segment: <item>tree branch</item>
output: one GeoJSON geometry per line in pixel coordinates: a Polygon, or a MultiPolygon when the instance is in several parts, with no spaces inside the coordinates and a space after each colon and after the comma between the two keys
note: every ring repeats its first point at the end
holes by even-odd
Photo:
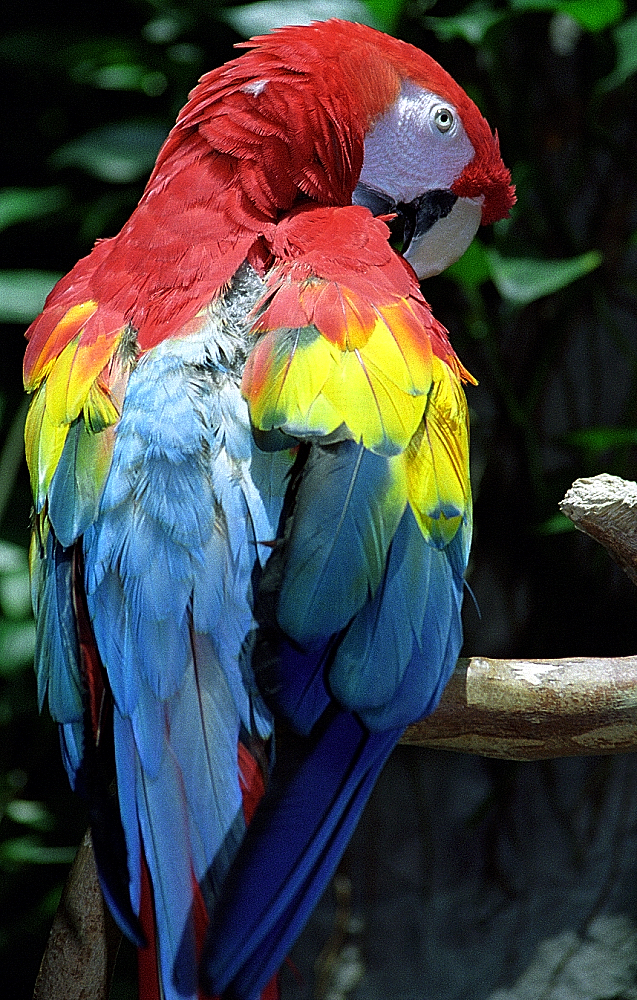
{"type": "Polygon", "coordinates": [[[637,656],[620,658],[577,658],[546,660],[507,660],[476,657],[459,661],[438,708],[430,717],[409,727],[400,742],[426,747],[450,749],[505,759],[527,760],[577,755],[615,753],[637,749],[637,656]]]}
{"type": "Polygon", "coordinates": [[[104,903],[97,875],[90,831],[86,832],[72,866],[54,920],[34,990],[33,1000],[107,1000],[118,949],[122,936],[104,903]]]}
{"type": "Polygon", "coordinates": [[[627,574],[633,583],[637,584],[637,483],[606,474],[601,474],[595,477],[575,481],[560,505],[561,510],[577,528],[604,546],[612,557],[627,574]]]}

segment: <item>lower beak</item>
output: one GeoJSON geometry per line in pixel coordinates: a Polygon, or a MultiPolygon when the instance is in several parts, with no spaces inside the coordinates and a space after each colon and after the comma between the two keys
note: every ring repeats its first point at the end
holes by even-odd
{"type": "Polygon", "coordinates": [[[416,232],[403,256],[410,263],[421,280],[438,274],[459,258],[466,250],[476,234],[481,223],[483,195],[477,198],[458,197],[449,212],[420,234],[416,232]]]}

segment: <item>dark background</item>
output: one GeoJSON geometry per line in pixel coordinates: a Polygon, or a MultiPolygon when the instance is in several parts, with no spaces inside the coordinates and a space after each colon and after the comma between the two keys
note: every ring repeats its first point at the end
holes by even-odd
{"type": "MultiPolygon", "coordinates": [[[[606,472],[637,479],[637,16],[627,3],[566,0],[440,3],[368,3],[369,20],[430,52],[470,92],[500,136],[502,152],[519,188],[512,218],[487,231],[451,272],[426,283],[425,293],[479,387],[469,387],[476,532],[469,577],[479,610],[467,600],[465,653],[515,657],[634,654],[636,593],[605,552],[571,529],[556,507],[574,478],[606,472]]],[[[162,139],[200,73],[232,57],[232,45],[242,37],[237,8],[198,1],[115,0],[107,5],[11,4],[3,9],[0,43],[0,320],[3,326],[0,377],[0,737],[0,979],[7,997],[28,997],[69,862],[85,826],[84,811],[68,791],[52,723],[38,715],[30,659],[33,643],[26,572],[30,501],[21,441],[24,408],[21,380],[24,329],[41,305],[47,288],[102,236],[115,234],[134,207],[162,139]]],[[[369,913],[362,944],[368,971],[354,995],[359,998],[481,997],[514,980],[532,955],[548,906],[555,927],[580,928],[587,912],[573,886],[605,883],[612,845],[621,842],[626,860],[632,858],[633,759],[518,765],[403,749],[396,757],[346,863],[354,878],[354,905],[369,913]],[[374,906],[407,880],[400,907],[430,923],[432,885],[452,885],[471,896],[471,882],[462,883],[464,851],[479,872],[481,898],[493,898],[496,913],[516,911],[518,943],[506,962],[492,936],[498,922],[466,909],[465,921],[478,937],[451,961],[421,963],[423,952],[393,910],[376,926],[374,906]],[[403,874],[383,876],[395,832],[379,838],[386,814],[408,815],[403,874]],[[570,890],[532,861],[552,828],[569,842],[551,866],[562,877],[571,872],[570,890]],[[534,918],[519,916],[528,900],[517,884],[511,852],[533,875],[534,918]],[[408,972],[395,936],[421,956],[408,972]],[[454,876],[448,876],[442,842],[455,854],[454,876]],[[475,958],[488,946],[497,957],[484,969],[475,958]],[[433,816],[428,795],[433,787],[443,810],[433,816]],[[428,871],[427,892],[414,872],[428,871]]],[[[622,914],[635,905],[625,886],[636,874],[629,867],[612,869],[622,914]]],[[[308,937],[307,949],[318,948],[331,918],[325,906],[308,937]]],[[[272,4],[251,4],[246,35],[263,29],[254,17],[272,18],[272,4]]],[[[438,897],[434,908],[440,928],[454,922],[438,897]]],[[[356,20],[363,15],[344,2],[329,9],[356,20]]],[[[123,972],[118,996],[132,995],[123,972]]],[[[511,951],[511,927],[499,928],[511,951]]]]}

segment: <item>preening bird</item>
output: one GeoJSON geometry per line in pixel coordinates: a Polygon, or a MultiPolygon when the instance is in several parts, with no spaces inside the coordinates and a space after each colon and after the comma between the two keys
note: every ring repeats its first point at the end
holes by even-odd
{"type": "Polygon", "coordinates": [[[72,785],[88,802],[101,887],[115,920],[139,949],[143,997],[253,999],[278,997],[277,972],[337,865],[380,770],[406,725],[434,710],[461,646],[460,610],[471,530],[467,408],[462,383],[471,380],[421,293],[417,279],[437,273],[462,254],[480,226],[507,216],[515,195],[494,134],[464,90],[426,53],[362,25],[333,21],[283,29],[243,44],[244,54],[201,78],[162,148],[140,203],[118,235],[102,241],[57,284],[28,333],[24,383],[32,396],[25,437],[35,507],[31,560],[39,698],[59,724],[63,758],[72,785]],[[275,728],[288,734],[277,751],[275,728]]]}

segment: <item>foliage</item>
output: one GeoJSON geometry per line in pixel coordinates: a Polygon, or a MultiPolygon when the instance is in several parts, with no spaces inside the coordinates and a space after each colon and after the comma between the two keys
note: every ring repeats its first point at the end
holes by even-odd
{"type": "Polygon", "coordinates": [[[471,583],[483,616],[467,609],[467,652],[515,655],[615,654],[633,652],[633,591],[602,555],[573,533],[557,531],[556,505],[574,477],[605,471],[636,478],[637,436],[637,130],[637,16],[627,16],[622,0],[491,0],[422,2],[342,0],[216,6],[201,0],[116,0],[81,10],[42,3],[4,12],[0,52],[4,112],[0,189],[0,316],[5,344],[0,393],[3,446],[0,458],[0,789],[3,815],[0,837],[0,960],[6,995],[28,997],[67,861],[86,819],[70,793],[58,757],[54,728],[45,715],[39,719],[29,661],[34,643],[26,576],[29,517],[28,483],[20,443],[24,413],[20,377],[23,326],[37,313],[49,288],[99,237],[115,233],[135,205],[160,143],[200,73],[232,56],[232,42],[286,20],[338,14],[375,24],[428,50],[470,91],[499,131],[504,158],[513,167],[519,198],[512,219],[481,235],[457,266],[427,284],[426,293],[480,387],[471,391],[476,532],[471,583]]]}

